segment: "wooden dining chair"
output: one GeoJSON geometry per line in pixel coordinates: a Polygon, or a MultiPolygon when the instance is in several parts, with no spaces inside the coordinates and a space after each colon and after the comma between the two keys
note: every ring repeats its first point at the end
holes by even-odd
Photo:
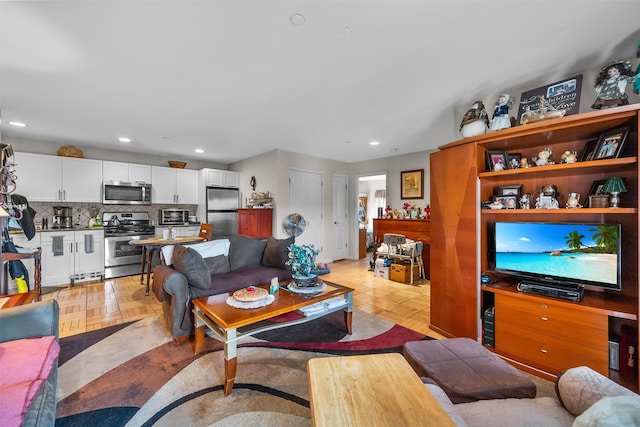
{"type": "Polygon", "coordinates": [[[212,240],[213,226],[213,224],[201,224],[200,233],[199,231],[199,236],[204,238],[207,242],[208,241],[212,240]]]}

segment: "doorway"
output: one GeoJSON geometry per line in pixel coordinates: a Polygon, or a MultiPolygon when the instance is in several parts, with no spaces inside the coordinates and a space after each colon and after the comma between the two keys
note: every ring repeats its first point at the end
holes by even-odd
{"type": "MultiPolygon", "coordinates": [[[[374,244],[373,237],[373,220],[382,216],[387,203],[387,171],[358,176],[357,201],[357,210],[356,214],[358,231],[355,233],[358,238],[359,242],[356,247],[360,247],[360,239],[361,229],[365,229],[365,241],[366,249],[365,253],[372,249],[374,244]]],[[[363,251],[359,249],[357,258],[361,258],[363,251]]]]}

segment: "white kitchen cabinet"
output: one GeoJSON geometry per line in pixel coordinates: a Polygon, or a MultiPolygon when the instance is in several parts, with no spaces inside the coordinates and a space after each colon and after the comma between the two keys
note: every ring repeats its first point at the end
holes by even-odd
{"type": "Polygon", "coordinates": [[[203,169],[202,172],[204,175],[204,182],[205,186],[216,187],[239,188],[240,178],[240,174],[237,172],[224,170],[208,169],[203,169]]]}
{"type": "MultiPolygon", "coordinates": [[[[40,235],[38,232],[30,241],[23,233],[12,233],[10,236],[15,246],[30,249],[36,249],[41,246],[40,235]]],[[[29,277],[29,289],[33,291],[35,283],[35,264],[34,259],[23,259],[21,260],[27,269],[29,277]]],[[[17,286],[14,279],[12,279],[10,275],[7,275],[9,293],[13,293],[17,292],[17,286]]]]}
{"type": "Polygon", "coordinates": [[[96,279],[104,275],[104,230],[57,231],[41,232],[42,258],[42,286],[52,286],[71,283],[78,281],[96,279]],[[60,250],[57,254],[53,253],[55,237],[62,237],[60,250]]]}
{"type": "Polygon", "coordinates": [[[102,161],[96,160],[54,156],[30,153],[15,153],[16,171],[18,178],[18,185],[16,191],[31,201],[52,202],[101,202],[102,168],[102,161]]]}
{"type": "Polygon", "coordinates": [[[152,199],[153,203],[175,204],[197,204],[198,172],[194,170],[170,168],[166,167],[152,166],[152,199]]]}
{"type": "Polygon", "coordinates": [[[151,183],[152,178],[151,175],[151,165],[146,165],[121,162],[103,161],[103,181],[108,182],[114,181],[121,182],[129,182],[133,183],[138,182],[151,183]]]}

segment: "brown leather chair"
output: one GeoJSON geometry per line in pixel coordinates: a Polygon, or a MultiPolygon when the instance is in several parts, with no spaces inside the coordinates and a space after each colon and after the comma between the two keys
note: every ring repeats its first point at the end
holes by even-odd
{"type": "Polygon", "coordinates": [[[213,224],[201,224],[200,233],[199,231],[199,236],[204,238],[207,242],[208,241],[212,240],[213,224]]]}

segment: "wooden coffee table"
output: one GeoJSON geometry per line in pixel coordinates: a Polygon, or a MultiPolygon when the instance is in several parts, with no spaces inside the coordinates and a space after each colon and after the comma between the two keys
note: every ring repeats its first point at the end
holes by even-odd
{"type": "MultiPolygon", "coordinates": [[[[232,293],[221,294],[194,300],[195,332],[195,353],[199,354],[204,340],[205,326],[212,330],[215,334],[224,344],[225,374],[224,392],[226,396],[231,393],[235,379],[237,360],[237,343],[239,339],[258,333],[307,322],[337,311],[344,311],[345,328],[348,334],[352,334],[353,289],[330,282],[324,281],[326,285],[325,289],[314,294],[304,294],[296,293],[286,290],[286,283],[282,283],[279,292],[275,294],[275,301],[267,306],[251,309],[236,308],[227,304],[226,300],[232,293]],[[294,320],[266,325],[257,325],[258,322],[291,312],[335,297],[343,297],[345,303],[338,305],[334,305],[321,312],[294,320]]],[[[269,285],[262,285],[263,289],[269,289],[269,285]]]]}
{"type": "Polygon", "coordinates": [[[314,358],[308,361],[308,371],[310,403],[313,427],[356,426],[406,426],[435,427],[454,426],[453,421],[438,402],[404,358],[399,353],[379,354],[355,356],[314,358]]]}

